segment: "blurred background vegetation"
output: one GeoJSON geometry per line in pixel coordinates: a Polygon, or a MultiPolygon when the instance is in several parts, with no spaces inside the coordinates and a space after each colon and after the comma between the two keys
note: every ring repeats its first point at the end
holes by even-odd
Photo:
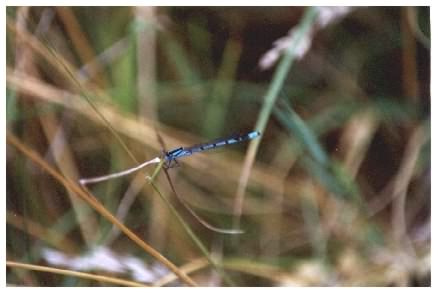
{"type": "Polygon", "coordinates": [[[430,236],[430,16],[429,7],[310,8],[292,7],[7,7],[7,163],[7,284],[31,286],[187,285],[220,286],[430,286],[431,255],[430,236]],[[153,181],[148,180],[158,165],[152,165],[129,175],[79,188],[78,180],[118,172],[161,155],[162,151],[257,129],[263,134],[254,141],[182,158],[179,167],[160,171],[153,181]],[[220,233],[207,225],[226,230],[241,229],[243,234],[220,233]],[[91,275],[74,275],[80,271],[91,275]]]}

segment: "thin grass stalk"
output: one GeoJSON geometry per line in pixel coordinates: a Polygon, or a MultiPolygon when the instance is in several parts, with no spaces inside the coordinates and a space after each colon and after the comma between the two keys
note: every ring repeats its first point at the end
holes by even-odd
{"type": "MultiPolygon", "coordinates": [[[[298,33],[292,41],[291,45],[285,53],[281,61],[277,67],[273,78],[266,95],[265,94],[263,105],[256,123],[255,130],[260,131],[264,136],[264,131],[276,100],[286,78],[290,68],[295,58],[294,50],[300,43],[302,38],[307,37],[309,32],[312,28],[316,17],[318,13],[314,7],[308,7],[304,16],[299,25],[298,33]]],[[[238,229],[240,225],[240,219],[242,212],[242,208],[244,200],[245,192],[250,174],[261,139],[257,139],[250,142],[243,165],[235,200],[234,209],[234,224],[233,228],[238,229]]]]}
{"type": "Polygon", "coordinates": [[[119,278],[112,277],[94,274],[81,272],[44,266],[39,265],[35,265],[24,263],[12,261],[6,261],[6,266],[13,268],[23,269],[36,271],[47,272],[54,274],[58,274],[75,277],[96,281],[109,283],[114,285],[118,285],[136,287],[145,287],[149,285],[119,278]]]}
{"type": "Polygon", "coordinates": [[[7,132],[7,141],[14,146],[35,163],[45,170],[66,188],[84,200],[100,214],[110,222],[119,228],[126,235],[137,244],[145,251],[175,273],[187,284],[192,286],[196,286],[196,283],[184,273],[180,271],[177,267],[157,251],[141,239],[123,224],[98,202],[94,196],[84,189],[82,189],[75,183],[69,179],[64,177],[49,165],[34,151],[28,148],[17,138],[11,133],[7,132]]]}

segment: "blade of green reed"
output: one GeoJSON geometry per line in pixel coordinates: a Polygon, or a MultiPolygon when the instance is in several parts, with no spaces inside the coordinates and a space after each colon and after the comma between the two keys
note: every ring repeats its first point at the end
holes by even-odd
{"type": "MultiPolygon", "coordinates": [[[[265,129],[274,104],[278,96],[292,64],[295,59],[295,50],[303,38],[308,37],[308,33],[312,28],[316,17],[318,13],[314,7],[308,7],[298,27],[298,30],[289,47],[286,51],[281,61],[278,65],[266,95],[265,95],[262,108],[259,114],[255,129],[259,131],[263,134],[265,129]]],[[[247,184],[250,174],[251,167],[255,159],[259,144],[261,140],[251,140],[243,166],[238,188],[236,194],[236,199],[234,205],[234,211],[235,219],[233,228],[237,229],[240,225],[240,218],[247,184]]]]}
{"type": "Polygon", "coordinates": [[[274,110],[276,117],[280,122],[304,148],[306,152],[310,157],[304,156],[301,161],[310,173],[313,176],[334,194],[344,197],[357,195],[357,189],[355,185],[352,181],[349,174],[346,173],[341,166],[331,160],[321,146],[316,136],[310,128],[301,118],[298,114],[285,103],[283,103],[283,108],[276,106],[274,110]]]}
{"type": "Polygon", "coordinates": [[[283,102],[283,109],[275,105],[274,112],[277,118],[301,143],[306,148],[313,159],[321,165],[326,166],[329,164],[329,159],[325,151],[321,147],[317,138],[312,131],[295,111],[288,106],[287,102],[283,102]]]}

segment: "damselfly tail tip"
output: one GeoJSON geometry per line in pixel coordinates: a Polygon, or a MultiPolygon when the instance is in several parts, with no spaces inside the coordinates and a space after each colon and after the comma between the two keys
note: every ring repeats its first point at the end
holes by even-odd
{"type": "Polygon", "coordinates": [[[249,138],[252,139],[258,137],[261,133],[258,131],[254,131],[249,134],[249,138]]]}

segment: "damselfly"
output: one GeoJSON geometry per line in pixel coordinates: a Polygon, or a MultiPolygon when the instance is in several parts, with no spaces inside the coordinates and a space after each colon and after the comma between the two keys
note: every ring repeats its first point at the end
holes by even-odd
{"type": "Polygon", "coordinates": [[[217,148],[223,146],[237,143],[256,138],[260,135],[260,131],[253,131],[246,134],[240,135],[235,135],[224,138],[217,139],[213,141],[192,146],[188,147],[180,147],[172,150],[165,153],[164,160],[166,161],[164,165],[166,169],[178,165],[176,159],[191,155],[195,153],[217,148]]]}

